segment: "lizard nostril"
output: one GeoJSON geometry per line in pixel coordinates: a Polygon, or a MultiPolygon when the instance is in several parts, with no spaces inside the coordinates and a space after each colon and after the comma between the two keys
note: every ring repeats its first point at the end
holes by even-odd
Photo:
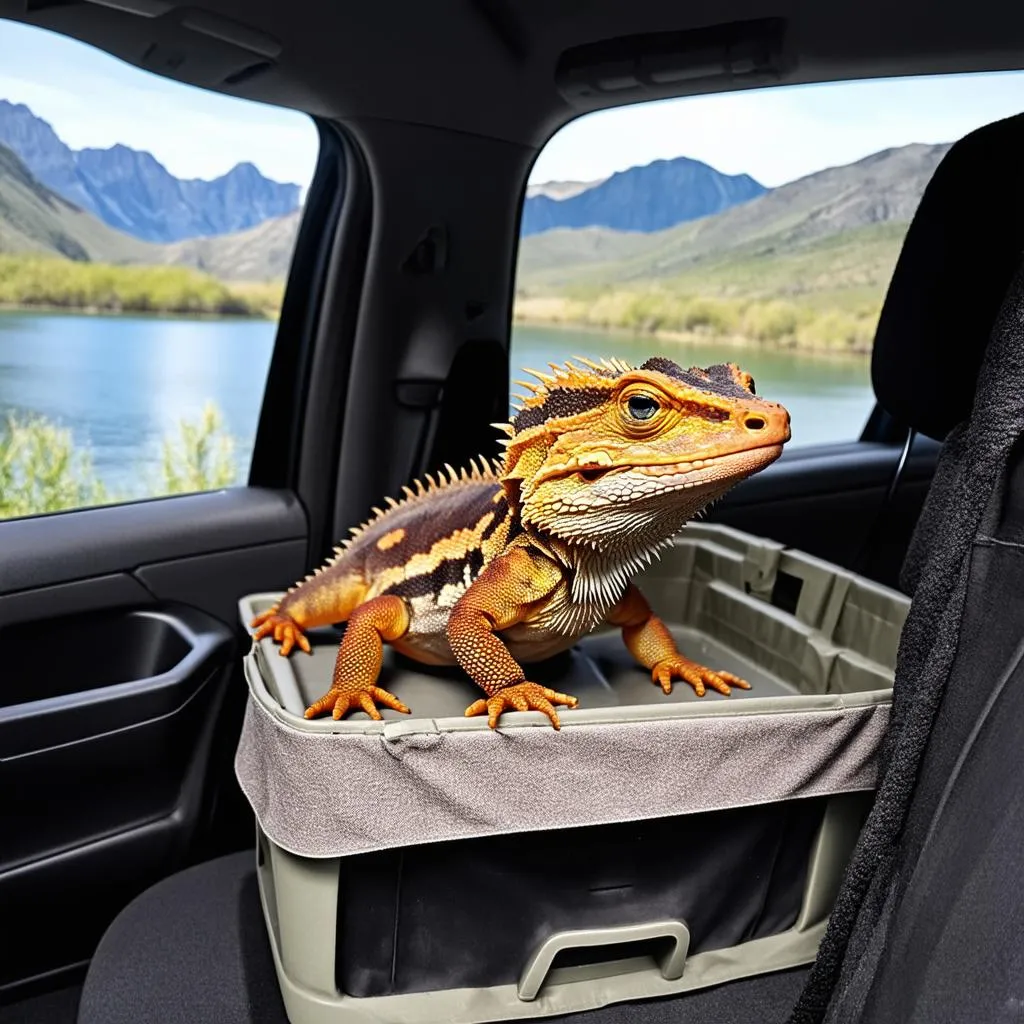
{"type": "Polygon", "coordinates": [[[755,431],[762,430],[766,425],[766,420],[762,417],[754,415],[745,417],[744,425],[748,430],[755,431]]]}

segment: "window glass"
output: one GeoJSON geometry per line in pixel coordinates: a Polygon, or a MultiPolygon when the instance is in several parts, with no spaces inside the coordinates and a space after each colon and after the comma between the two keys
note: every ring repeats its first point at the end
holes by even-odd
{"type": "Polygon", "coordinates": [[[688,366],[734,361],[753,374],[760,394],[783,402],[792,412],[794,446],[857,439],[873,406],[868,362],[877,318],[906,231],[927,182],[950,144],[975,128],[1024,110],[1024,73],[941,76],[766,89],[628,106],[589,115],[567,125],[542,152],[531,175],[522,221],[511,357],[513,370],[562,362],[571,356],[615,356],[636,363],[657,353],[688,366]]]}
{"type": "Polygon", "coordinates": [[[305,194],[314,169],[318,139],[310,117],[207,92],[149,74],[84,44],[32,27],[0,20],[0,519],[245,483],[276,329],[276,321],[305,194]]]}

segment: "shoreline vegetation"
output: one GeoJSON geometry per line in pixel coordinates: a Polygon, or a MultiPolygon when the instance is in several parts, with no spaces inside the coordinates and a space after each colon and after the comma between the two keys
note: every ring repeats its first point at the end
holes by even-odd
{"type": "MultiPolygon", "coordinates": [[[[865,356],[870,353],[881,302],[868,301],[853,309],[785,297],[687,295],[668,288],[640,286],[634,289],[611,289],[580,297],[516,294],[513,311],[514,323],[532,326],[631,333],[682,344],[710,342],[730,347],[802,352],[810,354],[865,356]]],[[[105,315],[130,314],[275,319],[280,313],[284,282],[224,282],[198,270],[177,266],[125,266],[72,261],[59,258],[0,255],[0,310],[105,315]]]]}
{"type": "Polygon", "coordinates": [[[571,329],[625,332],[686,344],[710,343],[737,348],[756,348],[821,355],[866,356],[870,354],[881,305],[871,305],[853,312],[834,308],[819,309],[784,299],[723,298],[677,295],[667,291],[654,290],[608,291],[591,300],[554,296],[517,296],[513,313],[514,322],[526,325],[571,329]]]}
{"type": "Polygon", "coordinates": [[[57,257],[2,255],[0,259],[0,308],[9,310],[114,314],[120,313],[141,314],[206,315],[225,317],[273,318],[277,316],[283,294],[283,284],[278,282],[222,282],[203,272],[180,266],[126,266],[68,260],[57,257]]]}
{"type": "Polygon", "coordinates": [[[109,490],[94,468],[90,446],[77,445],[70,429],[44,417],[9,415],[0,421],[0,520],[216,489],[238,484],[240,472],[235,459],[237,440],[226,430],[223,415],[215,404],[208,402],[196,418],[180,420],[177,427],[160,441],[160,470],[141,480],[134,494],[109,490]]]}

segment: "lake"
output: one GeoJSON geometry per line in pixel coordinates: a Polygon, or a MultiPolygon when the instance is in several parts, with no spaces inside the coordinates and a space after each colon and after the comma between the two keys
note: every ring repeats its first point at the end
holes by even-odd
{"type": "MultiPolygon", "coordinates": [[[[151,481],[159,477],[162,438],[176,430],[182,417],[195,419],[209,399],[221,410],[227,430],[236,438],[240,481],[247,473],[276,326],[270,321],[177,319],[149,317],[0,313],[0,418],[9,412],[42,415],[70,429],[77,443],[90,449],[94,468],[111,490],[124,494],[152,493],[151,481]]],[[[647,338],[551,328],[516,326],[513,336],[512,378],[520,377],[520,366],[538,368],[581,354],[591,358],[616,355],[636,364],[657,353],[688,366],[735,360],[754,375],[759,393],[786,404],[793,416],[793,445],[855,438],[859,434],[872,405],[868,361],[678,343],[647,338]]]]}

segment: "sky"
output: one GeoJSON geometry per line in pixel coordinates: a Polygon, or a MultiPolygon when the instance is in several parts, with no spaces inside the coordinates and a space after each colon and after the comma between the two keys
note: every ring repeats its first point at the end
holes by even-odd
{"type": "Polygon", "coordinates": [[[1024,111],[1024,72],[980,75],[964,75],[781,87],[633,105],[587,115],[567,125],[550,140],[533,167],[530,182],[557,180],[591,180],[655,160],[683,155],[704,161],[726,174],[748,173],[770,188],[827,167],[846,164],[886,148],[914,143],[953,142],[971,130],[998,119],[1024,111]]]}
{"type": "MultiPolygon", "coordinates": [[[[726,173],[748,173],[770,188],[825,167],[845,164],[885,148],[916,142],[949,142],[990,121],[1024,111],[1024,72],[775,88],[637,105],[588,115],[569,124],[551,140],[534,165],[530,181],[591,180],[656,159],[685,155],[705,162],[726,173]]],[[[122,144],[150,152],[177,177],[209,179],[225,173],[239,161],[252,161],[268,178],[307,185],[314,169],[318,136],[306,115],[210,93],[154,76],[81,43],[17,23],[0,20],[0,98],[26,104],[74,149],[122,144]]]]}
{"type": "Polygon", "coordinates": [[[317,133],[311,119],[303,113],[254,103],[187,86],[144,71],[85,44],[32,27],[0,19],[0,99],[23,103],[45,120],[72,149],[108,147],[118,143],[152,153],[174,176],[210,179],[226,173],[238,162],[251,161],[270,179],[307,185],[314,171],[318,145],[317,133]]]}

